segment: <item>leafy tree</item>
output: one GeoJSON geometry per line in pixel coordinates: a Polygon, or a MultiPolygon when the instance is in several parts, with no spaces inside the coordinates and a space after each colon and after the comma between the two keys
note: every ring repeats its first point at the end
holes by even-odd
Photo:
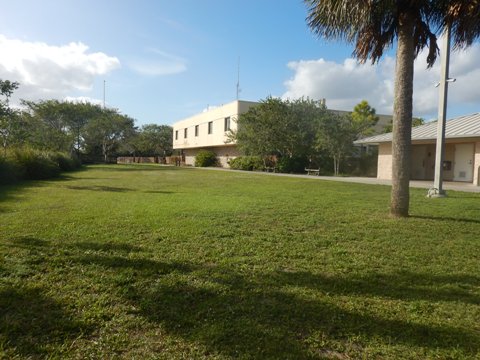
{"type": "Polygon", "coordinates": [[[171,126],[166,125],[146,124],[139,130],[129,143],[129,144],[137,154],[145,156],[160,156],[171,155],[172,151],[173,137],[173,130],[171,126]]]}
{"type": "Polygon", "coordinates": [[[64,108],[64,104],[57,100],[43,100],[38,102],[28,101],[22,101],[22,105],[26,107],[28,114],[24,114],[24,119],[35,125],[31,127],[32,132],[30,139],[35,147],[40,148],[57,151],[71,152],[73,147],[73,135],[70,133],[68,124],[65,117],[64,108]]]}
{"type": "Polygon", "coordinates": [[[359,138],[369,136],[374,132],[374,127],[378,122],[379,118],[376,116],[376,112],[375,108],[371,107],[366,100],[363,100],[355,106],[352,113],[351,112],[352,125],[356,133],[356,137],[359,138]]]}
{"type": "Polygon", "coordinates": [[[72,147],[78,159],[80,157],[81,151],[84,147],[84,131],[86,126],[90,120],[100,117],[102,114],[103,110],[100,106],[86,102],[77,103],[69,102],[63,102],[61,111],[64,117],[65,124],[68,126],[69,132],[73,140],[72,147]]]}
{"type": "Polygon", "coordinates": [[[19,82],[12,82],[8,80],[0,80],[0,95],[6,98],[0,100],[0,135],[2,138],[2,146],[5,154],[8,145],[11,139],[12,135],[16,129],[15,125],[17,125],[15,120],[17,119],[16,112],[10,108],[9,103],[9,99],[14,92],[19,86],[19,82]]]}
{"type": "Polygon", "coordinates": [[[479,15],[480,11],[480,0],[430,0],[364,1],[342,0],[304,0],[308,8],[308,24],[317,35],[331,39],[340,39],[355,44],[353,55],[362,62],[371,59],[374,63],[381,58],[385,50],[395,43],[397,47],[396,57],[395,92],[393,128],[392,156],[393,160],[391,201],[390,214],[395,217],[408,217],[409,202],[410,158],[414,61],[421,49],[428,48],[427,64],[430,68],[434,63],[438,54],[437,37],[447,26],[452,29],[453,43],[455,48],[464,48],[472,44],[480,35],[479,15]]]}
{"type": "Polygon", "coordinates": [[[116,109],[103,109],[101,115],[89,121],[85,128],[85,140],[87,152],[94,155],[98,150],[101,152],[104,162],[107,163],[109,158],[112,154],[127,137],[131,134],[134,127],[134,120],[126,115],[120,114],[116,109]]]}
{"type": "Polygon", "coordinates": [[[263,157],[274,154],[283,157],[291,158],[308,155],[314,142],[316,124],[326,111],[325,106],[316,101],[305,99],[291,100],[283,100],[270,97],[261,101],[259,105],[251,108],[247,112],[240,115],[237,121],[237,131],[231,134],[231,138],[237,141],[238,148],[247,155],[258,155],[263,157]]]}
{"type": "Polygon", "coordinates": [[[316,146],[318,150],[327,152],[334,159],[334,175],[337,176],[339,175],[341,161],[343,160],[352,153],[353,146],[353,142],[356,138],[358,129],[348,115],[341,115],[334,112],[328,112],[328,113],[319,124],[318,130],[316,134],[316,146]]]}

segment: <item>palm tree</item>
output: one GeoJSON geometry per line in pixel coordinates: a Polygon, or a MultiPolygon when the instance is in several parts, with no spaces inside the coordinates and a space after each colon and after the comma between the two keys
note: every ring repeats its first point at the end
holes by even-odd
{"type": "Polygon", "coordinates": [[[343,40],[355,44],[353,54],[361,63],[370,59],[374,64],[382,57],[384,50],[397,43],[394,99],[392,157],[393,161],[391,203],[391,215],[395,217],[408,217],[409,201],[410,158],[414,61],[419,52],[428,47],[427,67],[432,67],[438,55],[437,37],[446,26],[451,26],[454,48],[461,49],[470,46],[480,35],[480,0],[304,0],[308,8],[307,22],[311,29],[320,37],[343,40]]]}

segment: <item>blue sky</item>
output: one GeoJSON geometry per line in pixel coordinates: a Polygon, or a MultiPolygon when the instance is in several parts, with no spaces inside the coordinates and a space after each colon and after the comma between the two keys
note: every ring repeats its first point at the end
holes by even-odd
{"type": "MultiPolygon", "coordinates": [[[[237,64],[240,57],[240,99],[257,101],[268,96],[326,98],[328,108],[348,110],[364,98],[381,113],[391,113],[393,93],[394,52],[390,50],[378,65],[360,65],[350,58],[352,50],[351,45],[317,39],[305,25],[306,7],[301,0],[101,0],[94,1],[48,0],[1,0],[0,25],[0,78],[19,81],[22,85],[14,101],[23,98],[34,100],[51,98],[66,99],[78,98],[101,102],[103,98],[103,83],[105,79],[107,105],[117,108],[136,119],[138,125],[149,123],[169,124],[199,112],[208,107],[230,102],[236,98],[237,64]]],[[[480,57],[480,47],[476,43],[469,52],[452,55],[452,75],[459,79],[450,89],[449,117],[480,111],[480,70],[474,59],[480,57]]],[[[416,67],[416,78],[414,114],[430,119],[436,115],[437,90],[432,86],[438,78],[438,66],[427,72],[424,54],[420,54],[416,67]]]]}

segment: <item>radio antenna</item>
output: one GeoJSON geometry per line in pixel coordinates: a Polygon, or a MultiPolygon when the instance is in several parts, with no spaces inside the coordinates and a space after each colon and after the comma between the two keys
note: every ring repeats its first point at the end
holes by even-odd
{"type": "Polygon", "coordinates": [[[239,93],[241,92],[240,85],[240,56],[238,57],[237,68],[237,76],[236,93],[236,99],[239,100],[239,93]]]}

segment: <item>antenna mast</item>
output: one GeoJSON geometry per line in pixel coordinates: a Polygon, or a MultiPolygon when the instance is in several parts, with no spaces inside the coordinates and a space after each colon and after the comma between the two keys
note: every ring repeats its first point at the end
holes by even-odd
{"type": "Polygon", "coordinates": [[[237,77],[236,94],[236,99],[239,100],[239,93],[241,92],[240,85],[240,56],[238,57],[237,70],[237,77]]]}

